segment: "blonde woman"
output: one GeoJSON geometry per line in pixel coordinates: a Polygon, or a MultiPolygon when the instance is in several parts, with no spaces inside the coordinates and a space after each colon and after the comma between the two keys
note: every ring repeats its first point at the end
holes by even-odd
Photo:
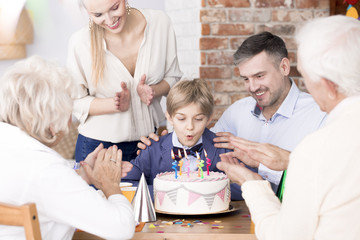
{"type": "Polygon", "coordinates": [[[115,144],[122,150],[124,155],[123,160],[128,161],[136,157],[137,143],[140,137],[154,131],[165,117],[160,105],[161,97],[167,95],[169,90],[182,76],[178,63],[175,35],[169,17],[161,11],[148,9],[137,9],[131,8],[126,0],[80,0],[80,4],[84,7],[89,15],[89,25],[74,34],[69,41],[68,66],[74,75],[76,81],[81,90],[75,99],[74,114],[80,121],[78,138],[76,148],[76,161],[80,161],[100,143],[103,143],[105,147],[115,144]]]}
{"type": "MultiPolygon", "coordinates": [[[[75,86],[66,70],[57,66],[38,57],[32,57],[14,65],[4,75],[0,81],[0,182],[0,202],[17,205],[34,202],[38,211],[42,239],[72,239],[75,227],[107,239],[130,239],[134,233],[135,223],[132,208],[128,201],[121,193],[119,186],[122,174],[130,170],[128,162],[121,162],[122,153],[116,146],[105,149],[101,145],[85,159],[77,173],[60,155],[50,148],[58,143],[68,130],[72,109],[72,100],[70,95],[75,86]],[[106,199],[102,198],[89,184],[93,184],[104,192],[106,199]]],[[[0,239],[25,239],[24,228],[12,226],[0,226],[0,239]]]]}

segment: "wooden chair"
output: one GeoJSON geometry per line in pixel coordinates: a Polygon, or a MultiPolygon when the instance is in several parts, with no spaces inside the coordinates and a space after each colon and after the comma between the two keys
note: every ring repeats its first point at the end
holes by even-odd
{"type": "Polygon", "coordinates": [[[24,226],[26,239],[29,240],[41,240],[41,235],[39,222],[35,203],[31,203],[18,206],[2,203],[0,203],[0,224],[3,225],[20,226],[24,226]]]}

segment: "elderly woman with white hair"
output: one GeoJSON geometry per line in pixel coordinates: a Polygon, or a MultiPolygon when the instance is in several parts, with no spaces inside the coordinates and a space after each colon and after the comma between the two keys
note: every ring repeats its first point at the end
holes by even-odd
{"type": "Polygon", "coordinates": [[[252,219],[255,224],[255,232],[259,239],[293,240],[322,239],[360,239],[360,173],[360,123],[360,21],[352,18],[338,15],[314,20],[306,24],[297,34],[298,50],[298,68],[304,78],[307,89],[321,108],[329,114],[325,126],[316,132],[307,136],[290,155],[290,159],[282,204],[271,190],[270,185],[267,181],[262,180],[260,176],[248,170],[239,163],[234,163],[233,159],[225,158],[216,166],[226,172],[231,179],[242,186],[243,196],[250,210],[252,219]]]}
{"type": "MultiPolygon", "coordinates": [[[[74,85],[70,76],[65,69],[38,57],[32,57],[14,65],[5,73],[0,82],[0,202],[16,205],[20,205],[30,202],[36,203],[42,236],[43,239],[71,239],[76,227],[85,231],[104,238],[119,239],[130,239],[134,233],[135,221],[131,205],[121,193],[119,186],[122,175],[129,171],[127,162],[122,163],[122,153],[116,146],[105,149],[101,145],[83,161],[79,170],[73,170],[66,161],[50,147],[56,145],[67,132],[71,120],[72,104],[71,94],[74,89],[74,85]],[[104,192],[106,199],[101,196],[88,184],[93,184],[104,192]]],[[[0,239],[25,239],[24,228],[11,226],[0,226],[0,239]]]]}

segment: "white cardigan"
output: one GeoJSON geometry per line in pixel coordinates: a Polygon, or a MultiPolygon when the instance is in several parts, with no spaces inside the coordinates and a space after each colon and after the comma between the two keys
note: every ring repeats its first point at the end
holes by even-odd
{"type": "Polygon", "coordinates": [[[247,181],[242,185],[243,195],[250,210],[255,226],[256,235],[261,240],[267,239],[280,240],[337,239],[355,240],[360,239],[360,122],[360,97],[352,97],[344,100],[332,110],[324,127],[316,132],[306,137],[291,154],[287,177],[285,184],[285,191],[282,205],[277,199],[266,181],[247,181]]]}
{"type": "MultiPolygon", "coordinates": [[[[60,155],[12,125],[0,122],[0,202],[18,205],[31,202],[36,203],[39,219],[42,238],[46,240],[72,239],[75,228],[109,239],[130,239],[134,233],[135,221],[131,205],[122,194],[111,195],[108,199],[103,198],[78,175],[60,155]]],[[[0,225],[0,239],[11,239],[16,240],[25,239],[24,228],[0,225]]]]}
{"type": "MultiPolygon", "coordinates": [[[[149,107],[142,103],[136,91],[136,88],[143,74],[147,75],[146,84],[151,85],[156,84],[163,80],[167,81],[171,87],[181,78],[182,74],[179,68],[177,56],[176,37],[169,18],[164,12],[157,10],[144,9],[139,11],[143,14],[146,19],[147,23],[144,34],[144,38],[139,49],[135,72],[133,78],[121,61],[110,52],[105,49],[106,70],[105,68],[103,83],[96,88],[93,84],[91,78],[92,72],[90,42],[90,33],[88,27],[83,28],[72,36],[69,42],[69,46],[67,66],[72,72],[81,90],[74,103],[74,109],[73,114],[80,120],[79,131],[84,136],[103,141],[118,142],[139,140],[141,136],[145,136],[154,131],[154,127],[159,127],[159,123],[165,119],[160,103],[161,97],[154,99],[152,104],[149,107]],[[131,105],[128,111],[111,114],[92,116],[88,115],[91,102],[95,97],[100,98],[114,97],[115,93],[121,91],[120,82],[125,82],[131,93],[131,105]]],[[[104,40],[104,45],[106,49],[106,44],[104,40]]]]}

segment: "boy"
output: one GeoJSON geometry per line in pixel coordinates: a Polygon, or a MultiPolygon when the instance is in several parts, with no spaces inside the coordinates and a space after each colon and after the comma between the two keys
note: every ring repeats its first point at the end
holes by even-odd
{"type": "MultiPolygon", "coordinates": [[[[166,115],[167,119],[174,129],[173,132],[161,137],[158,142],[152,141],[152,145],[142,151],[138,157],[130,162],[134,165],[132,169],[123,180],[126,181],[139,181],[142,173],[144,173],[152,196],[152,189],[153,181],[157,174],[166,171],[175,171],[172,167],[173,160],[171,156],[172,149],[176,156],[180,148],[182,157],[184,157],[183,149],[189,150],[187,154],[190,161],[190,171],[196,171],[197,167],[195,151],[199,153],[201,159],[206,159],[203,150],[206,150],[207,156],[211,161],[210,171],[221,171],[216,168],[216,163],[220,161],[219,154],[227,152],[228,150],[214,147],[213,139],[216,135],[205,127],[210,123],[213,110],[214,102],[213,97],[204,80],[196,79],[191,81],[185,80],[178,82],[170,91],[167,97],[167,110],[166,115]]],[[[239,187],[234,188],[235,185],[231,187],[231,191],[239,191],[239,187]]],[[[207,172],[206,164],[203,165],[203,171],[207,172]]],[[[184,163],[182,171],[186,172],[184,163]]]]}

